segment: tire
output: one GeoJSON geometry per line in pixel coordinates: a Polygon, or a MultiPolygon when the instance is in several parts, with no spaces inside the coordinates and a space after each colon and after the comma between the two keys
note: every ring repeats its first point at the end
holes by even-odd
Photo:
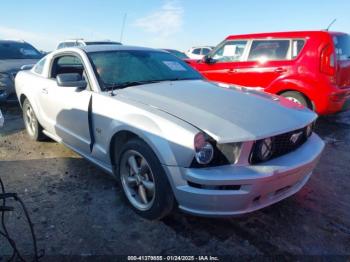
{"type": "Polygon", "coordinates": [[[290,100],[300,104],[312,110],[313,109],[311,103],[304,95],[299,92],[293,91],[288,91],[281,94],[280,95],[290,100]]]}
{"type": "Polygon", "coordinates": [[[33,109],[28,99],[25,99],[22,106],[24,123],[25,123],[26,130],[31,140],[37,141],[41,141],[45,139],[45,135],[43,133],[43,129],[39,122],[38,121],[33,109]]]}
{"type": "Polygon", "coordinates": [[[135,212],[144,218],[151,220],[158,220],[170,214],[174,206],[175,200],[172,190],[164,170],[157,157],[150,147],[143,141],[139,139],[132,139],[125,143],[122,147],[119,154],[116,154],[114,163],[118,163],[116,170],[117,179],[126,200],[135,212]],[[137,174],[133,171],[136,169],[140,170],[137,174]]]}

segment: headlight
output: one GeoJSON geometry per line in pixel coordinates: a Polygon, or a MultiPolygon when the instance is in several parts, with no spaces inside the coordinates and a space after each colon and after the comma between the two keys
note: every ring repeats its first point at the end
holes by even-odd
{"type": "Polygon", "coordinates": [[[198,163],[201,164],[205,165],[210,163],[212,161],[214,154],[214,149],[211,143],[207,141],[206,135],[202,133],[198,133],[195,137],[194,140],[195,158],[198,163]]]}
{"type": "Polygon", "coordinates": [[[217,164],[224,164],[222,165],[229,164],[235,164],[238,160],[241,152],[242,144],[244,143],[238,142],[235,143],[219,144],[216,145],[217,151],[217,156],[218,154],[217,160],[217,164]]]}

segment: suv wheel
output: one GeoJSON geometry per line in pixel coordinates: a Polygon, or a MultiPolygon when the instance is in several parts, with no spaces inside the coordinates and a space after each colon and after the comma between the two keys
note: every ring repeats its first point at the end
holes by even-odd
{"type": "Polygon", "coordinates": [[[127,200],[136,213],[147,219],[153,220],[160,219],[167,215],[172,211],[175,200],[171,188],[164,170],[158,159],[150,147],[146,143],[139,139],[132,139],[125,144],[116,158],[118,165],[117,178],[127,200]]]}
{"type": "Polygon", "coordinates": [[[279,94],[287,99],[299,104],[300,104],[312,110],[312,107],[310,102],[304,95],[299,92],[293,91],[288,91],[281,94],[279,94]]]}

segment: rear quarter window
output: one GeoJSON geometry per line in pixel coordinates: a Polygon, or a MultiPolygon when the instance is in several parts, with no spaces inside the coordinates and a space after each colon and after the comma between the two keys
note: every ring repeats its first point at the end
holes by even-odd
{"type": "Polygon", "coordinates": [[[34,67],[34,69],[33,69],[35,73],[42,75],[46,60],[46,58],[44,58],[38,62],[34,67]]]}
{"type": "Polygon", "coordinates": [[[299,55],[305,44],[305,40],[301,39],[296,39],[292,40],[292,59],[296,58],[299,55]]]}
{"type": "Polygon", "coordinates": [[[333,39],[334,44],[337,56],[337,57],[340,61],[349,60],[350,60],[350,36],[348,35],[341,35],[339,36],[334,36],[333,39]]]}

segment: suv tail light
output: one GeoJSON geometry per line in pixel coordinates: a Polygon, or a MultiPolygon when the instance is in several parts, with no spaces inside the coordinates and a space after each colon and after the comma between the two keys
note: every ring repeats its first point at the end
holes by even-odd
{"type": "Polygon", "coordinates": [[[334,75],[336,70],[335,65],[335,56],[334,51],[331,45],[327,45],[321,52],[321,60],[320,69],[321,73],[324,73],[328,75],[334,75]]]}

